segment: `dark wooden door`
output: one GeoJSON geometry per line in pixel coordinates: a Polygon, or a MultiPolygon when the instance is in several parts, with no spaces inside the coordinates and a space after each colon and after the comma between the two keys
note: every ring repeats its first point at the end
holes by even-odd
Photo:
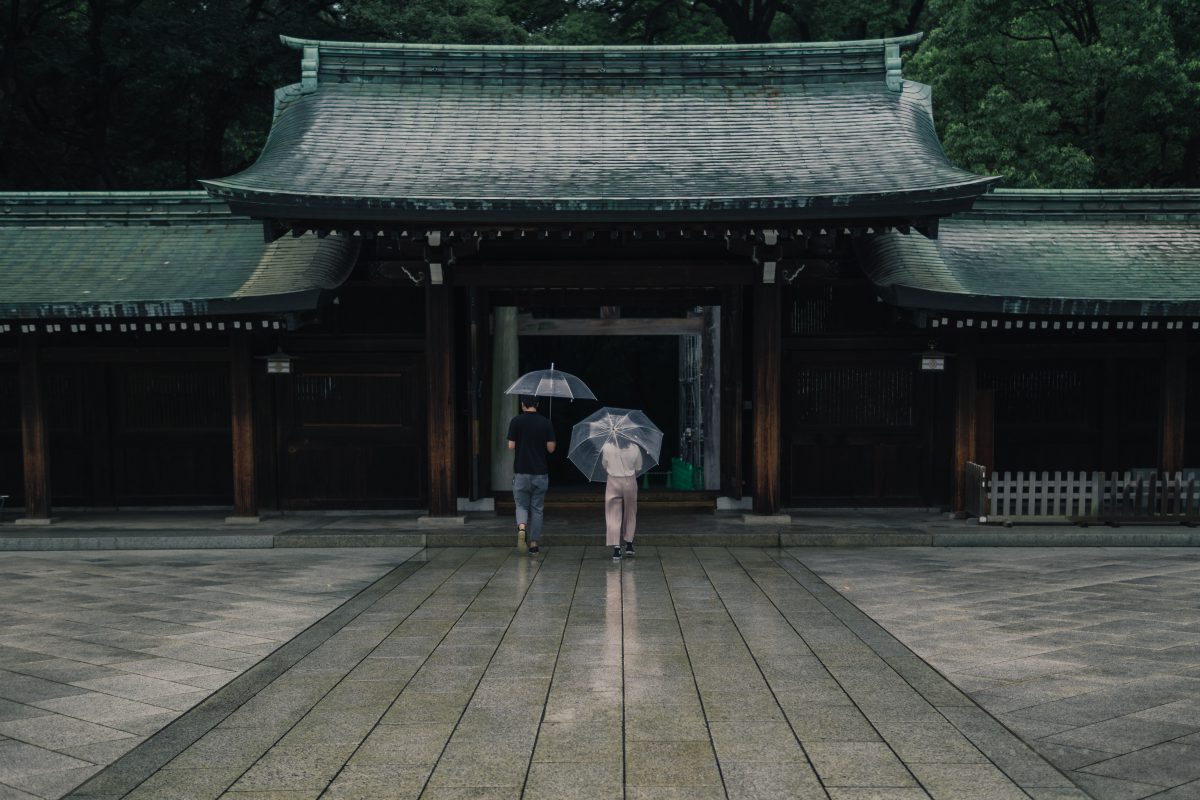
{"type": "Polygon", "coordinates": [[[298,357],[293,363],[293,374],[273,378],[277,404],[278,487],[280,507],[292,509],[315,508],[420,508],[427,503],[424,369],[419,355],[409,354],[375,355],[358,360],[327,354],[298,357]]]}
{"type": "Polygon", "coordinates": [[[931,478],[931,433],[930,406],[934,379],[919,372],[914,358],[908,353],[790,351],[785,356],[783,396],[784,439],[783,470],[788,505],[931,505],[936,491],[931,478]]]}

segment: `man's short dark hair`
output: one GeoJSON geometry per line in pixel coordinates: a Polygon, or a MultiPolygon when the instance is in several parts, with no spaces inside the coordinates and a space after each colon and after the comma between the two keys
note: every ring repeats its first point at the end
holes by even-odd
{"type": "Polygon", "coordinates": [[[522,406],[532,408],[537,408],[541,402],[537,396],[527,395],[521,395],[519,399],[522,406]]]}

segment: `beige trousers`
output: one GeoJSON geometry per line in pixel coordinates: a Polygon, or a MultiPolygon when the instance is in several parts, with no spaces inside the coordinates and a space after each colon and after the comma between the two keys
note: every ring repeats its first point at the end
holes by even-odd
{"type": "Polygon", "coordinates": [[[632,543],[635,533],[638,489],[636,477],[616,477],[610,475],[607,480],[605,497],[606,541],[608,547],[618,547],[621,540],[632,543]]]}

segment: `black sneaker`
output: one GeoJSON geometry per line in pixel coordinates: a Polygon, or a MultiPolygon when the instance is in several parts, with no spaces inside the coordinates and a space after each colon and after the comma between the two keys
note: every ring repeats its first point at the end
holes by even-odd
{"type": "Polygon", "coordinates": [[[613,561],[621,561],[621,550],[619,546],[616,547],[613,547],[613,551],[612,558],[613,561]]]}
{"type": "Polygon", "coordinates": [[[635,556],[635,551],[632,542],[625,542],[624,548],[624,556],[629,557],[635,556]]]}
{"type": "Polygon", "coordinates": [[[528,552],[531,556],[536,555],[540,552],[540,548],[537,542],[534,541],[528,544],[528,552]]]}

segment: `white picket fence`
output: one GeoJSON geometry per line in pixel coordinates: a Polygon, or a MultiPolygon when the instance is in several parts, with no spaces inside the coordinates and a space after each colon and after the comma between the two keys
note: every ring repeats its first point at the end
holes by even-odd
{"type": "Polygon", "coordinates": [[[1126,472],[1012,472],[994,473],[986,483],[988,516],[979,521],[1059,520],[1081,522],[1096,521],[1101,522],[1140,521],[1185,522],[1200,521],[1200,476],[1190,470],[1166,476],[1150,471],[1126,472]]]}

